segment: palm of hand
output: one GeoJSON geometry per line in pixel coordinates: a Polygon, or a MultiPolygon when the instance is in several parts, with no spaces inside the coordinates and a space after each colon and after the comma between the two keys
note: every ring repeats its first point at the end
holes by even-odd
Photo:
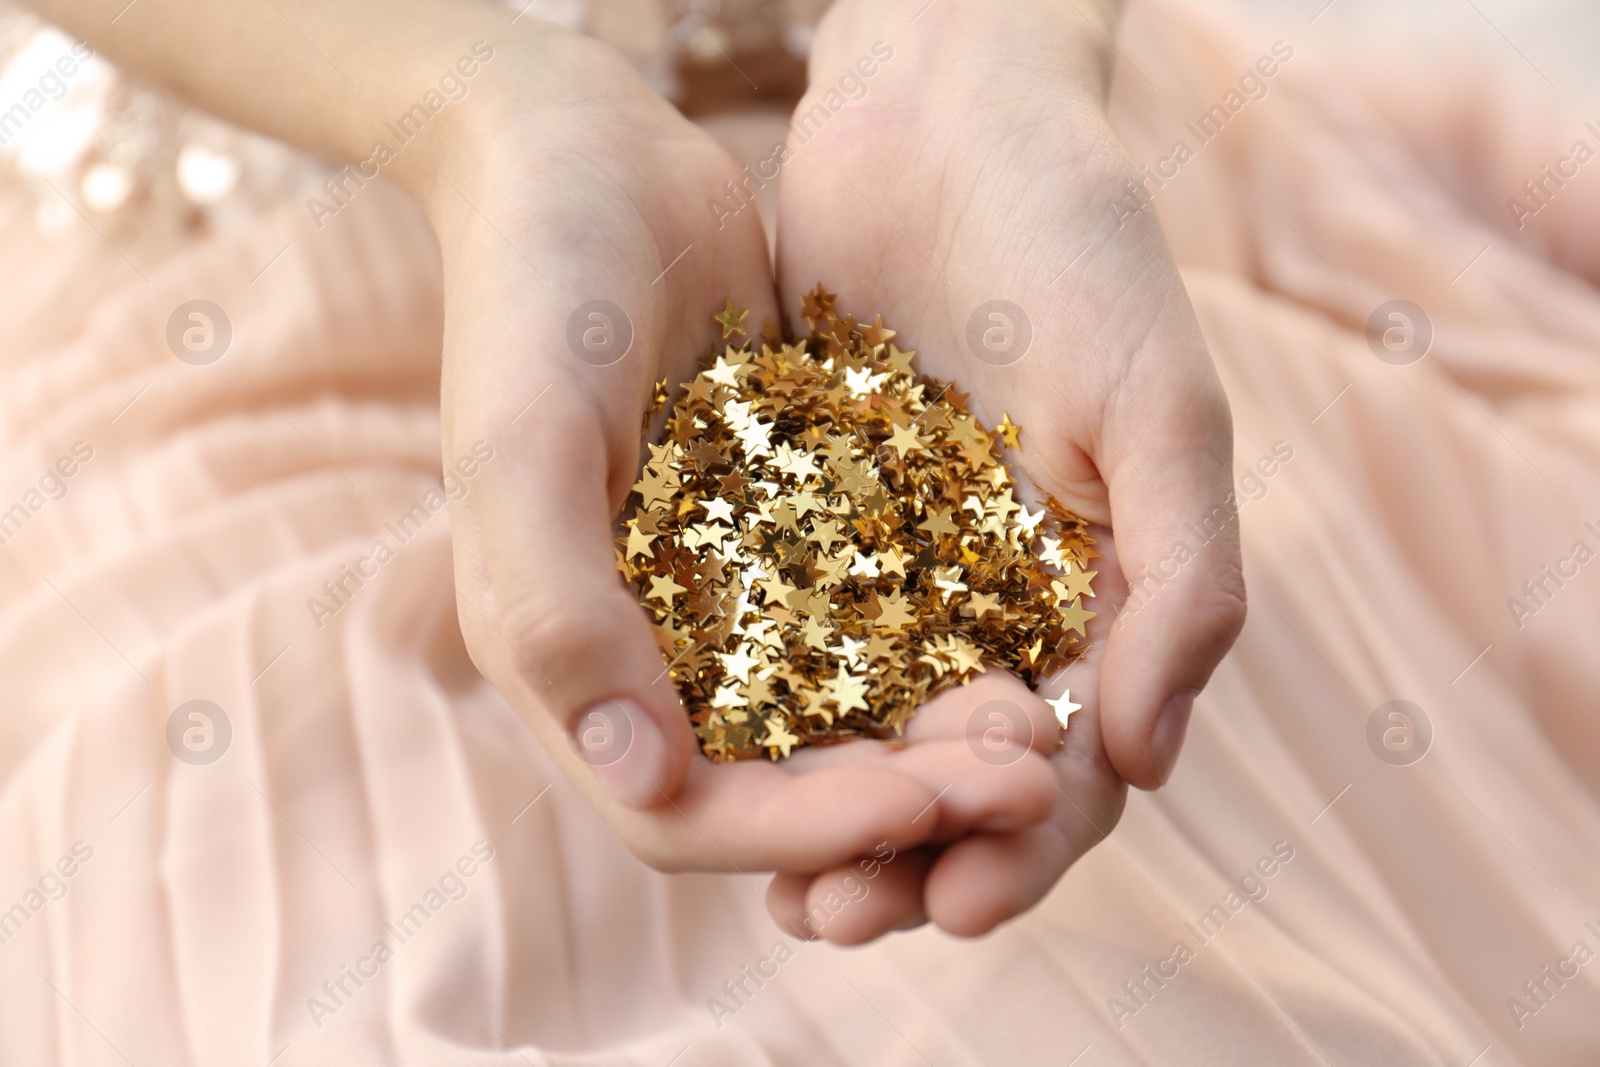
{"type": "MultiPolygon", "coordinates": [[[[991,427],[1006,413],[1026,429],[1021,455],[1010,457],[1038,486],[1099,525],[1113,525],[1147,556],[1180,512],[1154,505],[1166,481],[1162,457],[1199,447],[1213,453],[1199,458],[1226,472],[1229,453],[1226,408],[1175,271],[1153,220],[1120,229],[1109,207],[1131,170],[1101,118],[1044,94],[1023,93],[986,108],[899,95],[891,83],[876,97],[848,106],[809,142],[791,147],[780,194],[779,290],[791,299],[820,278],[839,291],[839,308],[914,327],[919,369],[970,391],[972,405],[991,427]]],[[[1033,905],[1073,861],[1108,832],[1121,814],[1126,779],[1150,786],[1165,770],[1151,765],[1151,721],[1132,663],[1153,639],[1149,625],[1106,642],[1127,587],[1104,529],[1108,555],[1099,562],[1093,654],[1065,673],[1075,700],[1082,703],[1059,753],[1044,745],[1054,777],[1043,820],[964,827],[941,836],[879,882],[869,899],[820,934],[851,943],[928,918],[955,933],[977,934],[1033,905]],[[1117,718],[1101,716],[1109,692],[1117,718]]],[[[1039,701],[1014,680],[940,698],[919,716],[912,737],[950,737],[964,726],[961,712],[998,693],[1036,714],[1039,701]]],[[[768,897],[774,916],[792,927],[852,873],[844,867],[816,877],[779,875],[768,897]]],[[[957,781],[989,773],[979,760],[942,768],[957,781]]],[[[1018,773],[1012,788],[1037,789],[1037,780],[1018,773]]]]}

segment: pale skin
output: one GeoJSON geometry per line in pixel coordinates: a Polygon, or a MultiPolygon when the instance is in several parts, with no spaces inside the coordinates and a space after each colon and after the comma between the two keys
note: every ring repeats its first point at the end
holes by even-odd
{"type": "Polygon", "coordinates": [[[441,413],[446,458],[487,440],[497,453],[451,510],[460,625],[474,661],[633,852],[660,870],[778,871],[767,896],[774,918],[790,927],[882,841],[899,850],[865,896],[812,933],[850,944],[928,921],[959,935],[978,935],[1029,908],[1118,821],[1128,785],[1155,789],[1171,776],[1192,700],[1243,625],[1244,588],[1233,526],[1118,626],[1112,620],[1126,590],[1232,490],[1228,408],[1153,212],[1114,226],[1106,202],[1135,172],[1104,119],[1107,52],[1118,4],[989,0],[840,0],[822,23],[811,58],[812,84],[823,90],[882,39],[895,57],[783,167],[776,280],[754,211],[718,221],[706,202],[742,175],[723,149],[664,102],[609,48],[474,0],[291,0],[233,5],[173,0],[35,0],[40,12],[127,69],[219,114],[337,160],[364,160],[384,130],[481,39],[495,48],[462,101],[448,107],[384,169],[421,203],[438,236],[445,272],[441,413]],[[709,316],[729,296],[757,322],[799,312],[798,294],[821,280],[837,291],[840,309],[882,316],[918,349],[922,371],[958,381],[991,426],[1006,411],[1023,429],[1021,465],[1035,483],[1096,524],[1101,543],[1092,651],[1064,680],[1080,704],[1064,742],[1045,701],[999,671],[936,699],[915,719],[908,745],[850,744],[773,762],[713,765],[700,756],[646,618],[614,567],[611,530],[640,465],[640,419],[654,380],[684,381],[719,334],[709,316]],[[1025,309],[1034,345],[1021,361],[1000,368],[973,357],[963,341],[971,309],[1000,296],[1025,309]],[[575,359],[565,338],[572,309],[597,298],[625,308],[636,335],[627,357],[603,369],[575,359]],[[1034,729],[1012,762],[979,760],[967,740],[974,708],[999,698],[1022,708],[1034,729]],[[625,708],[633,743],[614,764],[587,766],[569,739],[593,706],[625,708]]]}

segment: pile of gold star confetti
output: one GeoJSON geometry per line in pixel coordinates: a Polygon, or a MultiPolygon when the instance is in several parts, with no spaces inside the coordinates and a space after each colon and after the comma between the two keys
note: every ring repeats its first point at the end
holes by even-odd
{"type": "MultiPolygon", "coordinates": [[[[834,297],[820,286],[803,300],[811,337],[784,344],[770,326],[762,343],[731,344],[687,385],[634,489],[639,499],[619,538],[618,565],[642,596],[704,752],[715,761],[789,754],[797,746],[898,735],[922,702],[994,665],[1032,685],[1084,654],[1094,551],[1082,521],[1048,498],[1038,511],[1015,499],[1018,487],[1001,460],[1000,443],[1017,450],[1020,430],[1006,416],[992,433],[981,426],[951,385],[916,375],[879,316],[868,326],[834,313],[834,297]]],[[[744,316],[730,301],[718,317],[724,340],[743,334],[744,316]]]]}

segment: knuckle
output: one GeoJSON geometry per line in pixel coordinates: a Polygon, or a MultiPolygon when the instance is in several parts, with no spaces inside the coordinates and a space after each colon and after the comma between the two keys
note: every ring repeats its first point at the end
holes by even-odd
{"type": "Polygon", "coordinates": [[[674,847],[654,819],[644,819],[636,822],[621,834],[628,849],[638,860],[657,872],[668,874],[680,873],[691,868],[691,864],[680,848],[674,847]]]}
{"type": "Polygon", "coordinates": [[[597,649],[606,647],[610,629],[605,616],[596,612],[571,610],[567,607],[542,600],[529,600],[506,607],[502,620],[502,632],[511,647],[509,666],[540,685],[581,670],[597,649]]]}
{"type": "Polygon", "coordinates": [[[1200,600],[1196,615],[1209,642],[1223,652],[1233,643],[1242,631],[1248,612],[1247,588],[1240,562],[1235,556],[1200,592],[1200,600]]]}

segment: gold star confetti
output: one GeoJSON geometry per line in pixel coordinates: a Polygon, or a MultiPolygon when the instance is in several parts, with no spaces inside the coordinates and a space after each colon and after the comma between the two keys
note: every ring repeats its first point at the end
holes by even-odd
{"type": "Polygon", "coordinates": [[[1069,727],[1069,720],[1072,713],[1081,710],[1082,705],[1071,701],[1070,691],[1064,690],[1059,698],[1045,700],[1054,711],[1059,722],[1064,729],[1069,727]]]}
{"type": "MultiPolygon", "coordinates": [[[[898,336],[875,315],[869,326],[835,312],[835,296],[820,286],[803,298],[802,313],[813,334],[784,343],[774,330],[711,354],[667,415],[664,440],[651,446],[618,541],[618,565],[640,594],[705,755],[714,760],[788,757],[795,748],[856,738],[894,738],[925,701],[991,667],[1011,671],[1033,688],[1085,653],[1093,546],[1083,523],[1051,499],[1026,499],[1004,464],[1000,447],[1019,449],[1020,429],[1005,414],[993,433],[978,423],[955,388],[913,373],[912,352],[889,342],[898,336]]],[[[729,302],[716,318],[725,338],[744,333],[745,314],[729,302]]],[[[1077,708],[1065,693],[1051,704],[1063,725],[1077,708]]],[[[659,404],[667,389],[657,384],[650,399],[659,404]]]]}
{"type": "Polygon", "coordinates": [[[1020,449],[1020,428],[1011,421],[1008,414],[1003,414],[1002,421],[995,431],[1002,439],[1007,448],[1020,449]]]}
{"type": "Polygon", "coordinates": [[[725,310],[712,317],[722,326],[722,336],[725,340],[736,333],[745,334],[744,321],[748,313],[748,309],[736,309],[730,297],[726,302],[725,310]]]}
{"type": "Polygon", "coordinates": [[[802,313],[809,327],[815,328],[818,322],[831,317],[836,296],[827,292],[820,283],[813,292],[802,296],[802,313]]]}
{"type": "Polygon", "coordinates": [[[662,601],[670,606],[676,596],[686,592],[685,588],[677,584],[670,575],[650,577],[650,583],[651,587],[648,596],[662,601]]]}

